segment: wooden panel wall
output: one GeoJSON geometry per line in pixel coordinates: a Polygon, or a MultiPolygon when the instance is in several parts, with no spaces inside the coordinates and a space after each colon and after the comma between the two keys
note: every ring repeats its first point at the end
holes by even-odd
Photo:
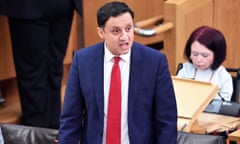
{"type": "Polygon", "coordinates": [[[75,51],[83,46],[83,35],[82,16],[81,18],[75,10],[72,24],[72,26],[69,39],[67,51],[64,59],[64,64],[71,64],[74,51],[75,51]]]}
{"type": "Polygon", "coordinates": [[[10,37],[9,29],[8,25],[7,18],[3,16],[0,16],[0,80],[3,80],[9,78],[15,77],[15,71],[14,64],[12,56],[11,42],[10,37]]]}
{"type": "Polygon", "coordinates": [[[225,66],[228,67],[240,68],[240,56],[239,58],[240,50],[240,7],[239,9],[240,4],[240,0],[214,0],[214,27],[215,27],[221,30],[224,34],[227,41],[227,47],[228,45],[227,52],[227,57],[225,62],[224,63],[225,66]]]}

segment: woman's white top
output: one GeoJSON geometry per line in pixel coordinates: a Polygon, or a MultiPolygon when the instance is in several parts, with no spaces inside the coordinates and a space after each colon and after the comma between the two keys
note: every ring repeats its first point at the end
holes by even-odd
{"type": "Polygon", "coordinates": [[[178,71],[177,77],[183,78],[187,78],[201,81],[208,82],[212,83],[217,85],[219,89],[218,92],[217,97],[216,95],[215,99],[225,100],[226,101],[230,101],[232,96],[233,90],[232,78],[229,72],[222,66],[221,66],[217,69],[213,71],[213,70],[209,68],[210,69],[202,70],[196,69],[193,64],[189,62],[184,62],[183,65],[182,69],[178,71]]]}

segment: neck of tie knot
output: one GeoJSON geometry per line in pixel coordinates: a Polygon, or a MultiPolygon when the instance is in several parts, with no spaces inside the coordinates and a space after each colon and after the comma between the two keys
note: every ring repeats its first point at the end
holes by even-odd
{"type": "Polygon", "coordinates": [[[118,64],[121,58],[119,57],[114,57],[114,64],[118,64]]]}

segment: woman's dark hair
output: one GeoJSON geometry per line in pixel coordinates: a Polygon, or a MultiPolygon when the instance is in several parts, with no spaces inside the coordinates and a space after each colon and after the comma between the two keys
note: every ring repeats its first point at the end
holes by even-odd
{"type": "Polygon", "coordinates": [[[126,12],[129,12],[133,19],[134,17],[134,13],[128,6],[128,5],[122,2],[110,2],[108,3],[107,3],[98,10],[97,15],[97,22],[99,27],[104,27],[107,20],[111,17],[116,17],[126,12]]]}
{"type": "Polygon", "coordinates": [[[212,66],[211,64],[211,69],[214,70],[215,70],[222,64],[226,57],[226,41],[223,34],[218,30],[210,27],[208,26],[201,26],[194,30],[187,41],[185,48],[184,54],[187,59],[192,63],[192,61],[190,57],[191,53],[191,46],[193,42],[197,41],[201,44],[203,45],[214,53],[214,58],[212,66]]]}

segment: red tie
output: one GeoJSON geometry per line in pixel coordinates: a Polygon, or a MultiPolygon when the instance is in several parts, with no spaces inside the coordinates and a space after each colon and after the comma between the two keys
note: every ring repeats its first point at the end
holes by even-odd
{"type": "Polygon", "coordinates": [[[121,77],[119,65],[120,57],[114,57],[114,64],[112,70],[110,86],[109,98],[108,105],[107,124],[107,125],[106,144],[120,144],[121,142],[121,77]]]}

